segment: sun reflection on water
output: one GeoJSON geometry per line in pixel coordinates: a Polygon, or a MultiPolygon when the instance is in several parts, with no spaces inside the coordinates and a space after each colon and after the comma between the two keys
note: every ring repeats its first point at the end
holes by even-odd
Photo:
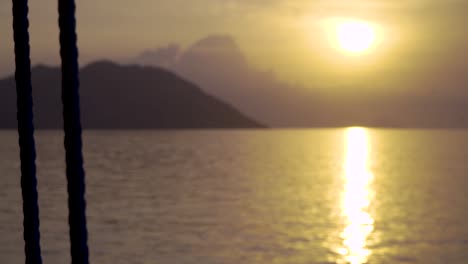
{"type": "Polygon", "coordinates": [[[342,196],[341,208],[343,216],[345,217],[346,225],[341,234],[342,241],[342,245],[338,253],[343,256],[343,260],[347,263],[354,264],[359,264],[366,263],[371,254],[371,250],[367,248],[367,239],[374,229],[374,220],[368,210],[372,199],[372,192],[370,188],[370,184],[373,178],[373,175],[369,168],[370,143],[366,129],[362,128],[350,128],[346,130],[346,154],[344,164],[344,171],[345,183],[342,196]]]}

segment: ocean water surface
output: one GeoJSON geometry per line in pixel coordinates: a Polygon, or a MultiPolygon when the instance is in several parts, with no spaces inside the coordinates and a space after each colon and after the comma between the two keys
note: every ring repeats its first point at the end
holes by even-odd
{"type": "MultiPolygon", "coordinates": [[[[282,130],[164,131],[86,131],[84,135],[87,178],[87,208],[91,263],[166,264],[274,264],[293,263],[303,264],[324,263],[468,263],[468,130],[390,130],[349,128],[345,129],[282,130]]],[[[37,135],[38,169],[42,248],[44,263],[69,263],[66,183],[64,173],[64,157],[61,131],[38,131],[37,135]]],[[[0,263],[24,263],[22,233],[22,215],[17,136],[15,131],[0,131],[0,263]]]]}

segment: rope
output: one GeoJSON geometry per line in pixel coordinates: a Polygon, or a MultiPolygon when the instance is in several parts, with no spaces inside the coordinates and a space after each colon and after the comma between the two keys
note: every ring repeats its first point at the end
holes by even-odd
{"type": "Polygon", "coordinates": [[[88,258],[87,233],[85,212],[86,204],[84,197],[85,193],[85,173],[83,167],[82,142],[81,135],[82,131],[80,123],[79,80],[78,55],[75,14],[75,5],[74,0],[58,0],[59,17],[60,39],[60,52],[62,63],[62,97],[63,109],[64,129],[65,135],[64,144],[66,152],[66,168],[67,180],[69,215],[70,236],[72,264],[85,264],[89,263],[88,258]]]}
{"type": "Polygon", "coordinates": [[[28,4],[28,0],[13,0],[13,24],[15,48],[15,59],[16,69],[15,74],[17,98],[17,114],[21,167],[21,183],[23,203],[23,236],[25,243],[25,248],[26,264],[42,264],[40,245],[39,215],[37,185],[35,160],[36,156],[34,136],[33,113],[32,91],[31,78],[29,37],[28,4]]]}

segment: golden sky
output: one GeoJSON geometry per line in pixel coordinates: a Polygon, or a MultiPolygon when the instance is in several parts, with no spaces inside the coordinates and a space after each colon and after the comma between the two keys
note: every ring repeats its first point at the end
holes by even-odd
{"type": "MultiPolygon", "coordinates": [[[[101,58],[121,60],[135,56],[142,51],[171,43],[178,43],[185,46],[211,34],[228,34],[233,36],[251,64],[263,69],[272,69],[281,78],[293,83],[300,83],[308,86],[329,87],[353,85],[364,86],[377,83],[383,86],[395,86],[401,82],[434,82],[429,76],[436,72],[443,76],[435,81],[443,83],[448,79],[458,85],[468,83],[463,77],[467,67],[464,48],[468,46],[468,32],[467,25],[468,1],[459,0],[256,0],[78,0],[78,28],[81,63],[101,58]],[[327,36],[330,32],[326,25],[330,19],[358,19],[377,25],[381,32],[378,46],[370,52],[357,56],[348,56],[334,47],[327,36]]],[[[57,63],[58,43],[56,0],[31,0],[30,5],[31,37],[33,62],[57,63]]],[[[0,58],[0,76],[13,72],[13,52],[11,22],[11,0],[0,0],[0,58]]]]}

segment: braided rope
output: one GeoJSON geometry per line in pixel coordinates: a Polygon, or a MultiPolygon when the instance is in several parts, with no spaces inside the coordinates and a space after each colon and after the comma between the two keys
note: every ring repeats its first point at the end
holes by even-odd
{"type": "Polygon", "coordinates": [[[16,67],[15,74],[17,98],[17,116],[21,166],[21,183],[23,203],[23,236],[25,243],[25,260],[26,264],[42,264],[40,244],[39,215],[37,185],[35,160],[36,156],[34,136],[32,91],[29,38],[28,4],[28,0],[13,0],[13,22],[15,54],[15,61],[16,67]]]}
{"type": "Polygon", "coordinates": [[[85,174],[83,166],[82,143],[81,135],[82,131],[80,119],[79,80],[78,55],[75,13],[75,5],[74,0],[58,0],[59,17],[60,39],[60,52],[62,63],[62,96],[64,128],[65,135],[64,144],[66,152],[66,167],[68,195],[69,217],[71,252],[72,264],[85,264],[89,263],[88,256],[86,218],[85,212],[86,208],[85,196],[85,174]]]}

